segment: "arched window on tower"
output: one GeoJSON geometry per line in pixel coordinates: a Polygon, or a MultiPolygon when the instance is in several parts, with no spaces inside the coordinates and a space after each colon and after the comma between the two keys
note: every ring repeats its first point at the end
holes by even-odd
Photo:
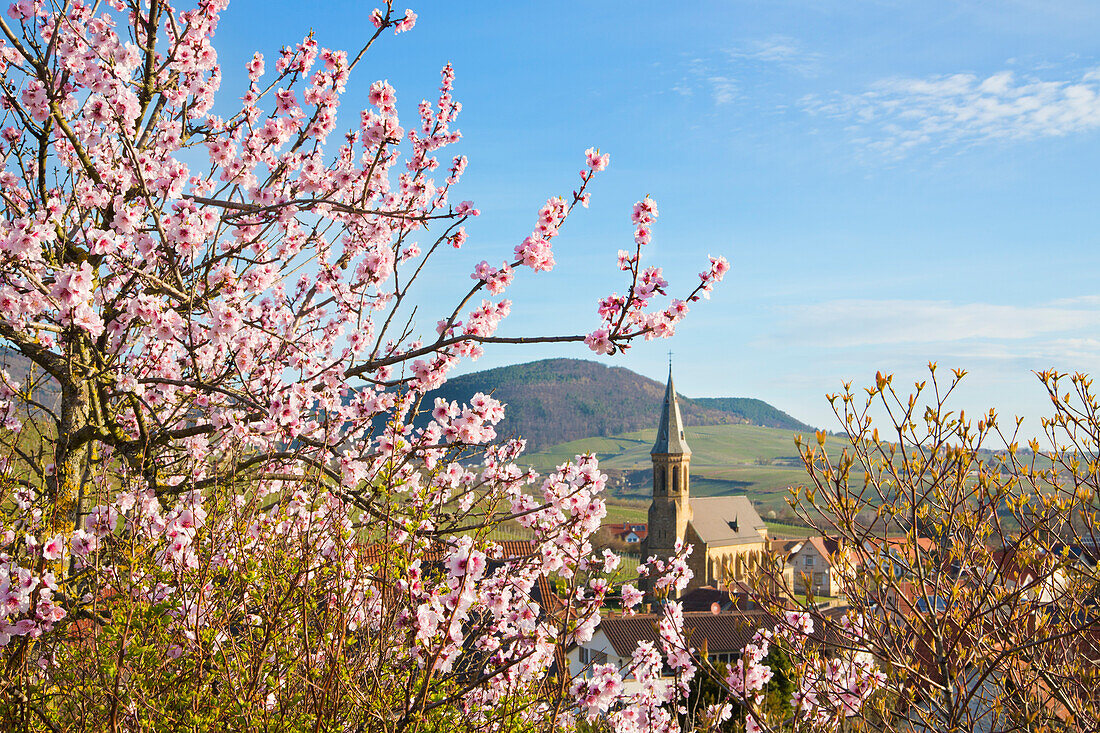
{"type": "Polygon", "coordinates": [[[672,481],[672,485],[670,488],[671,492],[679,493],[681,489],[680,480],[680,466],[674,466],[673,469],[672,481]]]}

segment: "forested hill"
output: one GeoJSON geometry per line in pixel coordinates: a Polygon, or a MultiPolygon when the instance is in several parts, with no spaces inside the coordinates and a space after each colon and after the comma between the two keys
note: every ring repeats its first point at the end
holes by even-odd
{"type": "Polygon", "coordinates": [[[767,427],[811,432],[815,429],[773,406],[761,400],[753,398],[694,398],[693,402],[704,408],[719,410],[736,414],[745,418],[749,423],[767,427]]]}
{"type": "MultiPolygon", "coordinates": [[[[429,395],[423,403],[429,407],[436,396],[464,402],[477,392],[490,394],[507,405],[505,421],[497,428],[501,436],[521,436],[527,438],[529,449],[534,450],[586,437],[609,436],[654,427],[659,417],[665,384],[642,376],[622,367],[608,367],[595,362],[571,359],[550,359],[483,371],[452,378],[443,387],[429,395]]],[[[692,400],[680,395],[679,399],[684,422],[689,425],[712,425],[728,423],[748,423],[795,430],[813,430],[808,426],[762,401],[748,398],[711,398],[692,400]]]]}

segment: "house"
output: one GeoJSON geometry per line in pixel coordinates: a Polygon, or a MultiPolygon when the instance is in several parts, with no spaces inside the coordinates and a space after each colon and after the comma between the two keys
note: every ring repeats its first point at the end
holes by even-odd
{"type": "Polygon", "coordinates": [[[800,594],[810,593],[822,597],[840,597],[844,595],[842,582],[846,574],[851,578],[859,568],[875,567],[896,578],[901,578],[910,573],[918,553],[929,563],[936,548],[935,542],[927,537],[864,538],[858,547],[848,547],[836,537],[815,536],[799,540],[788,540],[778,545],[777,550],[793,573],[793,590],[800,594]]]}
{"type": "Polygon", "coordinates": [[[931,538],[922,536],[911,537],[907,536],[893,537],[865,537],[862,541],[860,548],[852,553],[852,561],[866,568],[874,566],[896,578],[901,578],[914,572],[920,562],[927,564],[934,562],[937,545],[931,538]]]}
{"type": "MultiPolygon", "coordinates": [[[[732,581],[746,580],[756,574],[766,555],[768,538],[766,526],[747,496],[690,497],[690,472],[691,450],[687,442],[670,369],[656,440],[651,452],[653,471],[652,501],[649,510],[648,535],[642,542],[642,557],[654,556],[663,559],[673,556],[678,543],[690,544],[694,549],[687,563],[694,574],[686,590],[704,586],[722,587],[732,581]]],[[[654,600],[651,588],[646,584],[647,600],[654,600]]]]}
{"type": "Polygon", "coordinates": [[[994,549],[978,545],[962,558],[956,553],[937,558],[936,545],[929,539],[909,537],[864,544],[863,566],[884,571],[874,583],[864,583],[861,605],[876,610],[891,631],[895,652],[905,655],[912,697],[895,711],[904,721],[904,728],[915,733],[931,733],[962,721],[966,730],[985,733],[1017,728],[1025,718],[1028,730],[1075,730],[1095,727],[1095,720],[1076,717],[1089,714],[1096,700],[1095,669],[1100,668],[1100,618],[1087,593],[1082,599],[1071,575],[1089,562],[1086,554],[1065,546],[1056,550],[1016,546],[994,549]]]}
{"type": "Polygon", "coordinates": [[[602,526],[608,530],[613,538],[623,541],[629,544],[637,544],[642,542],[648,535],[647,523],[621,523],[619,524],[606,524],[602,526]]]}
{"type": "Polygon", "coordinates": [[[987,582],[999,584],[1010,593],[1017,592],[1029,600],[1041,604],[1047,604],[1055,602],[1066,592],[1068,583],[1066,569],[1073,561],[1064,556],[1047,552],[1029,553],[1016,548],[998,550],[993,553],[991,566],[984,569],[987,582]]]}
{"type": "Polygon", "coordinates": [[[816,597],[832,597],[841,595],[841,579],[847,556],[837,538],[817,536],[796,540],[788,540],[779,545],[777,549],[793,573],[793,590],[799,594],[811,594],[816,597]]]}
{"type": "MultiPolygon", "coordinates": [[[[1004,595],[959,592],[959,588],[941,582],[894,581],[876,589],[880,608],[894,634],[895,649],[903,650],[910,669],[911,700],[902,702],[894,712],[905,722],[905,729],[914,733],[930,733],[948,728],[948,715],[974,733],[1019,729],[1021,701],[1030,710],[1026,730],[1075,730],[1073,707],[1066,706],[1067,701],[1085,702],[1095,695],[1094,684],[1077,677],[1050,675],[1049,645],[1032,643],[1041,628],[1050,628],[1050,612],[1025,604],[988,607],[988,602],[1003,603],[1004,595]],[[944,704],[945,690],[955,702],[955,707],[944,704]]],[[[1096,625],[1089,616],[1073,622],[1082,628],[1055,646],[1057,659],[1068,664],[1064,669],[1088,670],[1097,668],[1096,625]]],[[[968,572],[956,576],[955,582],[990,582],[991,578],[968,572]]],[[[1032,588],[1020,584],[1021,601],[1032,588]]]]}

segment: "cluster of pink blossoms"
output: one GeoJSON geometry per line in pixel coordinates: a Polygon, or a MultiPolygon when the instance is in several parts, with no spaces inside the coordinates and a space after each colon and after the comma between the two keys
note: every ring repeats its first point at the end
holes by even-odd
{"type": "MultiPolygon", "coordinates": [[[[648,196],[634,205],[632,220],[635,226],[635,248],[633,252],[621,249],[618,253],[618,268],[632,275],[631,285],[625,296],[615,293],[598,301],[597,311],[604,324],[587,336],[584,343],[598,354],[610,354],[629,347],[624,342],[640,335],[646,339],[667,338],[674,334],[676,325],[689,312],[688,303],[709,296],[714,284],[722,280],[730,266],[724,257],[711,257],[709,270],[700,274],[700,284],[684,300],[673,299],[667,308],[646,312],[654,295],[665,295],[668,284],[659,267],[641,267],[642,250],[652,239],[651,227],[658,215],[655,203],[648,196]]],[[[590,163],[595,154],[590,150],[590,163]]]]}
{"type": "Polygon", "coordinates": [[[820,648],[810,649],[809,641],[814,631],[814,621],[805,611],[788,611],[776,633],[795,653],[800,660],[796,677],[797,688],[791,702],[797,717],[820,729],[836,730],[844,719],[858,714],[870,695],[883,687],[887,677],[877,666],[872,655],[861,648],[866,641],[866,620],[849,613],[839,625],[846,638],[842,649],[834,655],[828,655],[820,648]]]}
{"type": "Polygon", "coordinates": [[[670,592],[677,593],[684,590],[694,575],[688,564],[688,559],[693,549],[691,545],[685,545],[679,537],[674,544],[674,553],[672,557],[664,559],[652,556],[638,566],[638,572],[640,577],[652,576],[654,592],[665,594],[670,592]]]}
{"type": "Polygon", "coordinates": [[[593,721],[604,719],[613,730],[625,733],[673,733],[680,730],[676,716],[678,699],[683,692],[682,685],[668,685],[661,672],[667,658],[650,642],[642,641],[634,651],[627,667],[620,670],[611,665],[593,664],[588,676],[576,679],[570,689],[570,693],[587,719],[593,721]],[[624,684],[627,679],[631,681],[630,685],[624,684]]]}
{"type": "Polygon", "coordinates": [[[555,263],[551,242],[559,233],[559,229],[568,214],[570,208],[562,197],[553,197],[539,210],[537,223],[533,232],[515,247],[514,253],[518,264],[528,267],[537,272],[553,270],[555,263]]]}
{"type": "Polygon", "coordinates": [[[724,681],[733,699],[746,709],[745,726],[747,733],[758,733],[762,730],[761,723],[757,716],[764,700],[764,688],[774,675],[772,669],[762,662],[769,652],[770,634],[765,631],[757,633],[751,642],[745,646],[737,663],[728,669],[724,681]]]}

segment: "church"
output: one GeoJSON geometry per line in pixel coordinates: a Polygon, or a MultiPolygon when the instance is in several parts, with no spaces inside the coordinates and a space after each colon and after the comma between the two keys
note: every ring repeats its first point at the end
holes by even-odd
{"type": "MultiPolygon", "coordinates": [[[[688,563],[694,575],[685,591],[706,586],[724,588],[734,583],[748,581],[764,557],[768,542],[766,526],[747,496],[690,497],[690,465],[692,453],[687,441],[670,370],[656,441],[651,451],[653,470],[652,502],[648,514],[648,535],[642,544],[642,559],[654,556],[664,559],[673,555],[677,539],[694,547],[688,563]]],[[[647,601],[653,601],[647,583],[647,601]]]]}

